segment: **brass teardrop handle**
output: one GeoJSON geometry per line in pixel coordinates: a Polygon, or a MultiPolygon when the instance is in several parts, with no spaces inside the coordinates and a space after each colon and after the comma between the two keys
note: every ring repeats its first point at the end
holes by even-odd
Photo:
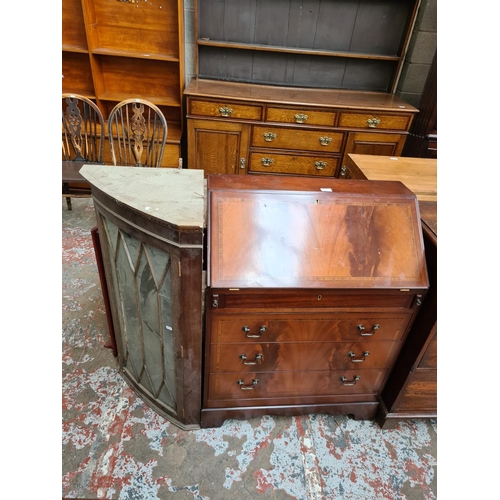
{"type": "Polygon", "coordinates": [[[342,166],[340,170],[340,175],[341,177],[345,177],[346,176],[347,168],[346,166],[342,166]]]}
{"type": "Polygon", "coordinates": [[[234,109],[227,107],[227,105],[224,105],[224,107],[220,107],[219,110],[220,115],[224,117],[227,117],[231,115],[234,109]]]}
{"type": "Polygon", "coordinates": [[[257,338],[261,337],[264,332],[265,332],[267,328],[265,326],[261,326],[259,329],[259,334],[256,335],[250,334],[250,328],[246,326],[242,327],[242,329],[245,333],[247,338],[257,338]]]}
{"type": "Polygon", "coordinates": [[[361,336],[371,336],[375,334],[376,332],[380,327],[380,325],[378,324],[373,325],[372,330],[369,332],[362,333],[365,331],[365,327],[361,324],[358,324],[356,327],[360,333],[361,336]]]}
{"type": "Polygon", "coordinates": [[[348,356],[352,359],[349,360],[354,363],[359,363],[364,361],[370,354],[370,352],[369,351],[365,351],[362,358],[355,359],[355,354],[353,351],[349,351],[351,352],[348,352],[348,356]]]}
{"type": "Polygon", "coordinates": [[[380,123],[380,119],[378,119],[375,117],[372,118],[367,120],[367,123],[370,128],[376,128],[380,123]]]}
{"type": "Polygon", "coordinates": [[[360,376],[356,375],[354,377],[352,382],[347,382],[347,378],[344,376],[340,377],[340,381],[341,380],[343,385],[346,386],[351,386],[356,385],[356,383],[359,379],[360,381],[360,376]]]}
{"type": "Polygon", "coordinates": [[[307,119],[308,117],[309,116],[302,113],[297,113],[299,114],[295,114],[294,116],[296,123],[304,123],[307,119]]]}
{"type": "Polygon", "coordinates": [[[262,354],[257,354],[254,361],[246,361],[246,359],[247,359],[245,354],[241,354],[239,357],[243,360],[243,365],[255,365],[261,361],[263,357],[262,354]]]}
{"type": "Polygon", "coordinates": [[[240,389],[243,390],[253,390],[258,383],[260,381],[257,379],[253,379],[251,385],[244,385],[243,379],[242,381],[241,379],[236,382],[240,385],[240,389]]]}
{"type": "Polygon", "coordinates": [[[271,132],[267,132],[263,134],[264,138],[266,142],[272,142],[277,137],[276,133],[271,132]]]}

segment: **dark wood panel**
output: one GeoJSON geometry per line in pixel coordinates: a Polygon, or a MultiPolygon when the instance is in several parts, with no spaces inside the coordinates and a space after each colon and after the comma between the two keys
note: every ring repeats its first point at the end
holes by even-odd
{"type": "Polygon", "coordinates": [[[425,369],[427,370],[417,369],[414,373],[395,409],[397,411],[413,411],[417,412],[437,410],[437,370],[425,369]]]}
{"type": "Polygon", "coordinates": [[[437,322],[433,329],[433,333],[430,341],[426,348],[418,367],[424,369],[437,369],[437,322]]]}
{"type": "Polygon", "coordinates": [[[407,20],[410,13],[413,7],[412,2],[405,0],[391,0],[382,2],[359,2],[359,7],[357,12],[356,21],[352,34],[352,38],[350,49],[355,52],[362,52],[374,54],[379,54],[396,55],[400,53],[402,41],[404,37],[407,20]]]}

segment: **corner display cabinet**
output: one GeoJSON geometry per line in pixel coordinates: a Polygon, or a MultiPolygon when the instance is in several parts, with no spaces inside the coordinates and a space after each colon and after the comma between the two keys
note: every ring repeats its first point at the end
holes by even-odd
{"type": "Polygon", "coordinates": [[[120,372],[130,386],[150,407],[183,429],[199,429],[202,383],[201,362],[202,358],[203,302],[203,232],[205,216],[204,183],[202,172],[177,169],[165,169],[92,165],[84,165],[80,172],[91,186],[103,258],[104,269],[118,353],[120,372]]]}
{"type": "MultiPolygon", "coordinates": [[[[112,108],[120,101],[131,98],[141,98],[152,102],[160,108],[168,122],[168,133],[162,165],[166,167],[178,167],[181,154],[181,141],[183,126],[182,94],[184,87],[184,33],[183,0],[62,0],[62,92],[80,94],[96,102],[106,121],[112,108]]],[[[112,163],[109,146],[106,144],[104,161],[108,164],[112,163]]]]}
{"type": "Polygon", "coordinates": [[[419,3],[415,0],[306,0],[298,2],[286,0],[197,0],[197,78],[191,81],[185,90],[188,134],[188,168],[203,169],[206,174],[268,174],[337,177],[349,153],[400,156],[413,119],[418,110],[394,95],[419,3]]]}
{"type": "Polygon", "coordinates": [[[261,415],[296,415],[309,413],[352,414],[355,418],[373,419],[379,409],[379,397],[427,292],[428,281],[419,211],[415,195],[399,182],[389,182],[266,176],[210,175],[208,179],[208,244],[204,386],[201,419],[201,427],[220,426],[226,418],[249,418],[261,415]]]}

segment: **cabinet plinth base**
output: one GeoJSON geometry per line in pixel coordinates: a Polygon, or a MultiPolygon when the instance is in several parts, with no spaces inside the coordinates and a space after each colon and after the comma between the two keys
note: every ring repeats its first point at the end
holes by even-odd
{"type": "Polygon", "coordinates": [[[383,400],[380,403],[380,407],[376,419],[377,422],[382,429],[391,429],[395,428],[397,424],[404,420],[413,419],[426,419],[437,418],[437,411],[429,410],[424,410],[389,412],[386,407],[383,400]]]}
{"type": "Polygon", "coordinates": [[[237,407],[227,408],[206,408],[201,410],[201,428],[219,427],[228,419],[247,419],[264,415],[279,416],[296,416],[316,413],[320,414],[337,415],[351,415],[357,420],[370,420],[374,419],[379,409],[379,402],[364,402],[362,403],[353,403],[308,405],[270,406],[237,407]]]}

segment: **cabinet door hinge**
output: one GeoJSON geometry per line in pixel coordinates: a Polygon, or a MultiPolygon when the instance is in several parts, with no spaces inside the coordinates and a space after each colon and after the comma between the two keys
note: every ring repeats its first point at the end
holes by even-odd
{"type": "Polygon", "coordinates": [[[182,274],[181,273],[181,262],[178,262],[178,275],[180,278],[182,274]]]}
{"type": "Polygon", "coordinates": [[[180,346],[180,350],[181,358],[184,358],[184,353],[183,346],[180,346]]]}

